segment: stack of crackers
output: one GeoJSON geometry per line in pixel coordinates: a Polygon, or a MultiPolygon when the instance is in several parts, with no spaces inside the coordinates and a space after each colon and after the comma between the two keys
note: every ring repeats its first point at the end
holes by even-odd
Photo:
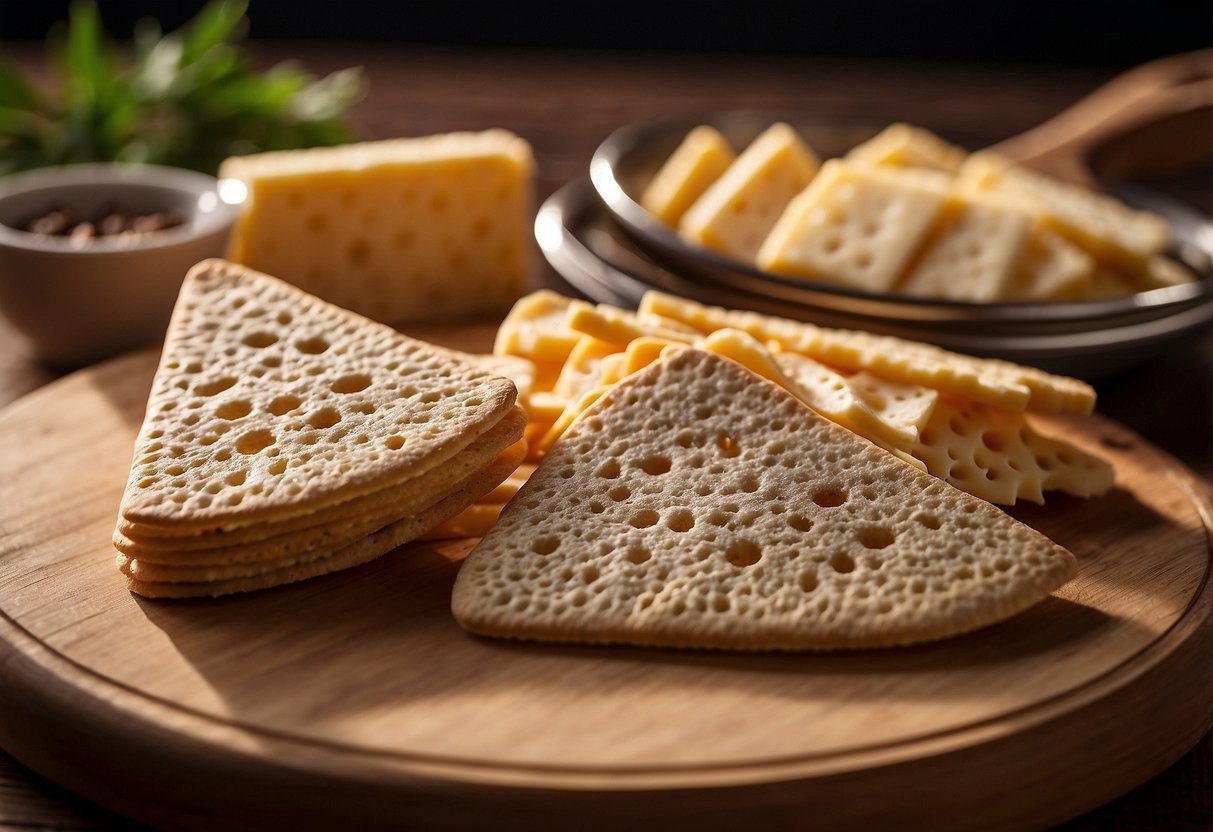
{"type": "Polygon", "coordinates": [[[523,459],[525,415],[517,405],[514,382],[459,361],[455,354],[411,340],[389,328],[326,303],[276,279],[224,261],[207,261],[194,268],[185,280],[170,326],[138,440],[114,538],[119,564],[133,592],[150,597],[214,596],[284,584],[364,563],[436,528],[505,481],[523,459]]]}

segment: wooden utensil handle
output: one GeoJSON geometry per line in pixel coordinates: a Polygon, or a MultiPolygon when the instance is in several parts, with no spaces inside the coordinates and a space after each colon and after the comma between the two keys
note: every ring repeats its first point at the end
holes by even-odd
{"type": "Polygon", "coordinates": [[[990,148],[1008,158],[1068,181],[1093,187],[1099,179],[1164,176],[1199,167],[1213,159],[1213,50],[1201,50],[1160,59],[1125,72],[1050,120],[1025,133],[990,148]]]}

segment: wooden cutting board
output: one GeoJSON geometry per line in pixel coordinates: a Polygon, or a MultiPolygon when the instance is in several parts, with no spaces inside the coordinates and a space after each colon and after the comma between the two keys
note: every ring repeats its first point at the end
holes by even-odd
{"type": "MultiPolygon", "coordinates": [[[[468,542],[411,545],[361,568],[277,590],[210,601],[156,602],[130,595],[114,566],[110,537],[156,357],[145,352],[78,373],[25,398],[0,414],[0,744],[28,765],[89,799],[133,817],[172,827],[459,828],[497,827],[610,828],[639,819],[664,827],[837,828],[1025,828],[1051,824],[1101,804],[1160,772],[1196,742],[1213,719],[1213,590],[1209,589],[1211,508],[1207,487],[1173,460],[1122,427],[1098,417],[1048,420],[1048,429],[1114,461],[1118,485],[1109,495],[1089,502],[1062,498],[1014,513],[1078,555],[1082,574],[1047,601],[1003,624],[937,644],[904,649],[822,655],[738,655],[646,649],[559,647],[483,640],[464,635],[448,613],[449,591],[468,542]]],[[[484,346],[490,327],[442,333],[459,346],[484,346]]]]}

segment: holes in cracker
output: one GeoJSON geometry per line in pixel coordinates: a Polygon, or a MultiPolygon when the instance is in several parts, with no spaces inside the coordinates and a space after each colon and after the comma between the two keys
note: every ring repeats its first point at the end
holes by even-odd
{"type": "Polygon", "coordinates": [[[403,436],[396,434],[398,435],[392,435],[386,438],[384,444],[390,450],[398,450],[404,446],[405,440],[403,436]]]}
{"type": "Polygon", "coordinates": [[[836,552],[829,558],[829,564],[834,571],[841,574],[846,574],[854,571],[856,566],[854,559],[847,552],[836,552]]]}
{"type": "Polygon", "coordinates": [[[626,554],[627,560],[634,564],[642,564],[648,561],[652,558],[652,552],[645,546],[638,544],[633,544],[628,550],[626,554]]]}
{"type": "Polygon", "coordinates": [[[736,538],[730,542],[725,551],[725,558],[733,565],[740,568],[752,566],[762,558],[762,548],[752,541],[746,538],[736,538]]]}
{"type": "Polygon", "coordinates": [[[670,471],[672,466],[671,460],[663,456],[650,456],[641,461],[640,466],[645,473],[651,475],[661,475],[670,471]]]}
{"type": "Polygon", "coordinates": [[[936,530],[940,529],[942,524],[939,518],[932,514],[924,514],[920,513],[913,516],[914,520],[924,527],[932,530],[936,530]]]}
{"type": "Polygon", "coordinates": [[[660,518],[656,511],[646,509],[634,512],[628,519],[629,524],[636,528],[647,528],[656,525],[660,518]]]}
{"type": "Polygon", "coordinates": [[[630,498],[631,494],[631,490],[625,485],[621,484],[612,488],[608,493],[609,497],[614,501],[619,502],[623,502],[630,498]]]}
{"type": "Polygon", "coordinates": [[[891,530],[882,526],[869,526],[859,530],[857,538],[864,547],[870,549],[882,549],[894,544],[896,537],[891,530]]]}
{"type": "Polygon", "coordinates": [[[619,477],[621,472],[620,466],[617,460],[610,459],[601,464],[596,473],[599,477],[607,479],[614,479],[619,477]]]}
{"type": "Polygon", "coordinates": [[[670,512],[666,520],[666,526],[672,531],[681,533],[686,532],[693,528],[695,524],[695,519],[693,514],[690,510],[683,508],[678,508],[670,512]]]}
{"type": "Polygon", "coordinates": [[[836,487],[827,487],[816,490],[811,496],[812,501],[819,506],[825,508],[833,508],[843,505],[847,499],[847,493],[843,490],[836,487]]]}
{"type": "Polygon", "coordinates": [[[319,336],[312,337],[300,340],[295,343],[296,349],[303,353],[312,355],[324,353],[331,346],[328,340],[319,336]]]}
{"type": "Polygon", "coordinates": [[[728,458],[737,457],[740,453],[740,447],[732,437],[726,433],[719,433],[715,439],[715,443],[722,455],[728,458]]]}
{"type": "Polygon", "coordinates": [[[272,400],[269,405],[270,412],[275,416],[282,416],[300,407],[302,403],[302,399],[294,395],[281,395],[272,400]]]}
{"type": "Polygon", "coordinates": [[[818,587],[819,581],[815,571],[805,571],[800,574],[799,580],[799,584],[802,590],[807,593],[814,591],[818,587]]]}
{"type": "Polygon", "coordinates": [[[255,430],[244,434],[236,440],[235,448],[239,453],[247,455],[255,454],[275,443],[275,437],[269,430],[255,430]]]}
{"type": "Polygon", "coordinates": [[[364,374],[351,374],[339,378],[333,382],[330,388],[334,393],[341,394],[349,394],[364,391],[371,383],[370,377],[364,374]]]}
{"type": "Polygon", "coordinates": [[[337,409],[332,407],[323,407],[313,412],[307,419],[307,424],[311,427],[317,429],[326,429],[331,427],[341,421],[341,415],[337,409]]]}
{"type": "Polygon", "coordinates": [[[225,391],[235,385],[237,381],[236,377],[225,376],[195,386],[194,391],[197,395],[204,396],[213,396],[225,391]]]}
{"type": "Polygon", "coordinates": [[[814,525],[812,519],[803,516],[798,514],[788,515],[787,521],[788,525],[793,529],[802,533],[810,531],[814,525]]]}
{"type": "Polygon", "coordinates": [[[257,331],[244,336],[242,340],[243,344],[250,347],[259,349],[271,346],[279,340],[276,334],[265,331],[257,331]]]}
{"type": "Polygon", "coordinates": [[[223,403],[216,409],[215,414],[218,418],[231,421],[246,416],[251,412],[252,406],[250,402],[243,400],[236,400],[223,403]]]}
{"type": "Polygon", "coordinates": [[[532,545],[532,551],[536,554],[544,556],[552,554],[559,546],[559,538],[552,536],[543,536],[533,540],[532,545]]]}

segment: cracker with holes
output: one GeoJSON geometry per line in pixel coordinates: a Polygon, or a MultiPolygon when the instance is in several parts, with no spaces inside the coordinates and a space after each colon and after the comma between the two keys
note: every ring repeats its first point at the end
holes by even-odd
{"type": "Polygon", "coordinates": [[[894,646],[948,637],[1002,620],[1042,600],[1075,573],[1076,561],[1067,551],[992,507],[898,460],[821,416],[779,387],[723,356],[683,348],[614,386],[564,434],[464,563],[455,585],[451,607],[460,624],[473,633],[535,640],[757,650],[825,650],[894,646]]]}
{"type": "Polygon", "coordinates": [[[115,534],[119,565],[135,592],[154,597],[216,595],[267,587],[311,577],[365,562],[425,533],[458,514],[509,477],[526,453],[520,439],[526,424],[512,382],[461,361],[450,351],[433,348],[305,293],[277,279],[222,261],[205,261],[187,275],[174,313],[138,440],[115,534]]]}

